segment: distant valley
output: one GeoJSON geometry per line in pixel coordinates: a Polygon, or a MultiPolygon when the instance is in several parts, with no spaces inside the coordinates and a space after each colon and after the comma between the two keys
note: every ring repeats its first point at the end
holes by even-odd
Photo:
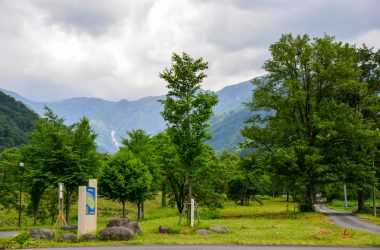
{"type": "MultiPolygon", "coordinates": [[[[164,107],[157,101],[165,96],[145,97],[135,101],[122,100],[115,102],[105,100],[97,98],[90,98],[78,97],[55,102],[40,102],[32,101],[13,92],[0,89],[4,93],[13,97],[17,100],[23,103],[42,117],[44,112],[43,107],[46,105],[53,109],[54,112],[65,119],[67,125],[78,121],[81,117],[86,116],[90,121],[91,127],[98,135],[97,139],[98,151],[103,152],[113,153],[117,151],[117,146],[122,137],[126,137],[126,131],[140,128],[152,135],[165,130],[165,123],[160,114],[164,107]]],[[[207,142],[211,146],[219,153],[225,149],[230,151],[234,151],[238,142],[242,141],[242,137],[239,132],[244,125],[244,121],[248,119],[252,114],[243,104],[251,100],[253,85],[248,81],[233,85],[228,86],[216,92],[219,98],[219,102],[214,109],[214,115],[209,122],[211,123],[210,130],[214,138],[207,142]]]]}

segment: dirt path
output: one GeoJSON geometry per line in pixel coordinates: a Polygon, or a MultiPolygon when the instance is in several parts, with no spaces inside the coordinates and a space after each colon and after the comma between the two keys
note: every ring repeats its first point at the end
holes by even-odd
{"type": "Polygon", "coordinates": [[[351,213],[347,213],[341,212],[328,208],[323,204],[317,204],[319,205],[315,205],[316,210],[329,216],[334,223],[339,226],[346,228],[358,230],[361,230],[369,232],[376,234],[380,234],[380,226],[361,219],[355,216],[351,213]]]}

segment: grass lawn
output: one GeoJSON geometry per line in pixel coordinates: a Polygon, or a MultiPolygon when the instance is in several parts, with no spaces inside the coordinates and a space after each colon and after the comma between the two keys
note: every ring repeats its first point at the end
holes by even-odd
{"type": "MultiPolygon", "coordinates": [[[[226,203],[224,208],[214,212],[200,208],[201,223],[193,228],[186,226],[186,221],[183,221],[182,225],[178,227],[178,212],[173,208],[160,208],[159,197],[154,201],[147,202],[145,220],[140,222],[143,232],[143,236],[136,236],[133,240],[126,242],[105,241],[69,243],[64,243],[55,241],[49,242],[37,242],[29,239],[23,247],[61,246],[66,245],[76,246],[80,245],[141,244],[279,244],[294,245],[298,244],[307,245],[340,245],[363,246],[380,246],[380,236],[374,234],[352,230],[345,230],[332,224],[326,216],[318,213],[304,213],[294,212],[296,204],[279,199],[265,200],[263,206],[255,203],[247,207],[238,206],[230,202],[226,203]],[[213,225],[217,226],[222,225],[230,228],[232,232],[225,234],[197,235],[194,231],[198,228],[208,229],[213,225]],[[158,234],[159,225],[170,227],[174,233],[169,235],[158,234]]],[[[98,205],[104,215],[98,216],[98,230],[103,229],[109,219],[116,217],[121,205],[100,199],[98,205]],[[108,211],[105,207],[113,208],[108,211]]],[[[130,219],[135,219],[135,206],[128,206],[130,219]]],[[[2,241],[12,245],[18,245],[14,242],[10,244],[8,239],[2,241]]]]}

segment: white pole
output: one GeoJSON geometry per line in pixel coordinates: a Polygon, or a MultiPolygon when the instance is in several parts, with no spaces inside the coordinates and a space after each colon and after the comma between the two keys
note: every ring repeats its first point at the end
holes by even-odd
{"type": "Polygon", "coordinates": [[[192,228],[194,225],[194,199],[191,199],[190,202],[190,222],[192,228]]]}

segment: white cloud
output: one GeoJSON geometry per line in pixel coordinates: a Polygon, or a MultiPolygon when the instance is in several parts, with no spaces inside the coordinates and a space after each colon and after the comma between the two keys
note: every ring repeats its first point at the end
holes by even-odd
{"type": "Polygon", "coordinates": [[[0,2],[0,52],[2,56],[0,63],[0,87],[15,91],[32,99],[39,100],[51,100],[79,96],[99,97],[113,100],[124,99],[135,99],[149,95],[160,95],[165,93],[165,83],[158,76],[159,72],[169,65],[172,52],[180,53],[184,51],[195,57],[202,57],[209,62],[208,76],[203,86],[208,89],[217,90],[228,84],[236,83],[247,80],[263,72],[261,65],[269,57],[268,46],[279,38],[282,33],[308,33],[312,36],[319,36],[326,32],[340,40],[378,46],[380,34],[379,1],[333,1],[253,1],[241,0],[237,1],[163,0],[124,1],[120,0],[100,1],[96,0],[84,1],[69,0],[55,1],[42,0],[28,1],[18,1],[6,0],[0,2]]]}

